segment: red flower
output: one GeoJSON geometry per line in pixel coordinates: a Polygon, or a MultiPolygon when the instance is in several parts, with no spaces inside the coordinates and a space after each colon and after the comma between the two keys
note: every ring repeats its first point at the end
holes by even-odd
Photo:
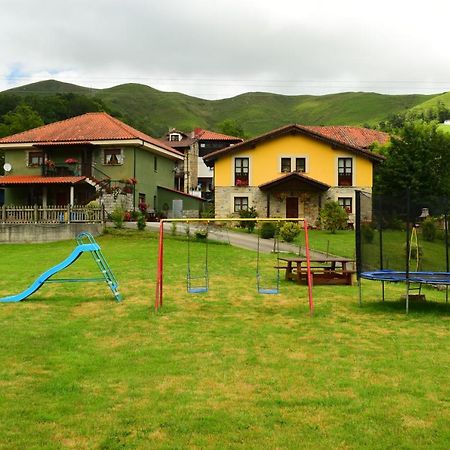
{"type": "Polygon", "coordinates": [[[70,164],[74,164],[78,163],[78,160],[75,158],[67,158],[65,161],[65,163],[70,164]]]}

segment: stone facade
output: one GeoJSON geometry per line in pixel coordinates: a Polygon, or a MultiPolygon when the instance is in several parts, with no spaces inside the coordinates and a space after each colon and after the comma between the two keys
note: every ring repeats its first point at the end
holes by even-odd
{"type": "Polygon", "coordinates": [[[361,190],[369,194],[372,192],[370,187],[359,188],[353,187],[332,187],[325,192],[304,192],[292,191],[269,193],[269,202],[267,197],[268,193],[262,191],[257,187],[248,186],[246,187],[219,187],[215,188],[215,209],[216,217],[231,217],[239,215],[233,211],[234,207],[234,197],[248,197],[249,203],[249,207],[254,207],[258,213],[258,217],[267,217],[268,203],[270,208],[270,217],[286,217],[286,197],[298,197],[298,216],[307,219],[308,223],[315,226],[322,205],[328,201],[338,201],[339,197],[352,198],[352,211],[349,215],[349,223],[354,223],[355,219],[355,214],[356,190],[361,190]]]}
{"type": "Polygon", "coordinates": [[[133,194],[123,194],[121,193],[117,195],[111,194],[103,194],[101,198],[101,202],[104,206],[106,213],[110,213],[117,208],[121,208],[125,210],[125,211],[129,211],[133,210],[133,194]]]}
{"type": "Polygon", "coordinates": [[[282,218],[286,217],[286,197],[298,197],[298,215],[307,219],[310,224],[315,224],[317,220],[321,203],[321,194],[312,192],[287,192],[267,193],[262,191],[257,187],[233,187],[216,187],[215,192],[215,209],[216,217],[231,217],[239,215],[233,211],[234,207],[234,197],[248,197],[249,201],[249,207],[254,207],[258,213],[259,217],[268,217],[268,205],[270,208],[270,217],[278,217],[282,218]]]}

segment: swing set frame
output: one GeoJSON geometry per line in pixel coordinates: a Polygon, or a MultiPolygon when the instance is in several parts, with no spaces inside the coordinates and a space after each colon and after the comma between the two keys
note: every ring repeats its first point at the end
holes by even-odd
{"type": "Polygon", "coordinates": [[[308,232],[308,224],[306,219],[302,218],[195,218],[191,219],[181,218],[175,218],[171,219],[163,219],[160,221],[159,232],[158,257],[156,279],[156,292],[154,306],[155,313],[163,307],[164,283],[164,223],[195,223],[206,224],[218,222],[302,222],[305,235],[304,241],[305,249],[305,255],[307,266],[308,295],[309,311],[311,316],[314,311],[314,307],[312,287],[313,284],[311,270],[310,254],[308,232]]]}

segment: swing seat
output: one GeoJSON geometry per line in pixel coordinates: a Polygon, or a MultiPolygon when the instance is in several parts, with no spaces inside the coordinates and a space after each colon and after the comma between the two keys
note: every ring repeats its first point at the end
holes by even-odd
{"type": "Polygon", "coordinates": [[[267,294],[271,295],[275,294],[279,294],[279,290],[276,288],[258,288],[258,293],[263,294],[267,294]]]}
{"type": "Polygon", "coordinates": [[[204,286],[199,286],[201,287],[189,287],[188,289],[188,293],[193,293],[191,294],[199,293],[203,293],[208,292],[208,287],[204,286]]]}

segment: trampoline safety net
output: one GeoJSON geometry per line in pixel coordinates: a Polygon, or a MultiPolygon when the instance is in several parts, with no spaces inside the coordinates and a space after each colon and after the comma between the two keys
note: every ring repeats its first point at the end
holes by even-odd
{"type": "Polygon", "coordinates": [[[356,192],[356,218],[355,222],[357,267],[358,276],[372,271],[399,271],[408,274],[414,272],[449,272],[449,252],[448,219],[449,202],[447,198],[416,195],[406,192],[402,195],[394,196],[374,196],[361,190],[356,192]]]}

